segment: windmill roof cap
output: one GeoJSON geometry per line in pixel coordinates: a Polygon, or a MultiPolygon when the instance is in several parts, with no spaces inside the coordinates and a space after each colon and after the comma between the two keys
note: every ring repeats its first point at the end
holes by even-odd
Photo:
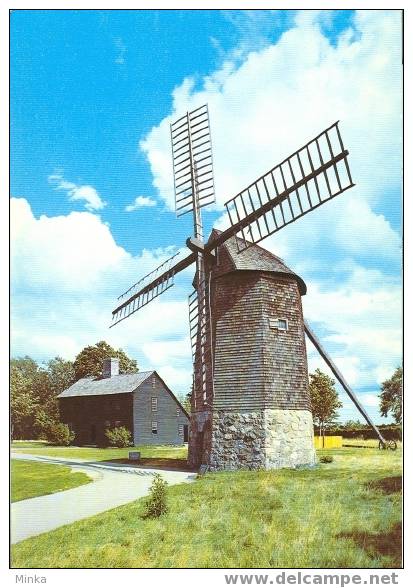
{"type": "MultiPolygon", "coordinates": [[[[293,277],[297,281],[301,295],[305,295],[307,290],[304,280],[290,269],[281,259],[272,253],[256,244],[252,244],[242,251],[238,251],[238,243],[246,243],[243,239],[233,236],[226,240],[218,249],[224,247],[229,255],[233,267],[222,273],[228,273],[231,271],[265,271],[293,277]]],[[[213,229],[208,241],[213,240],[216,236],[220,235],[222,231],[213,229]]]]}

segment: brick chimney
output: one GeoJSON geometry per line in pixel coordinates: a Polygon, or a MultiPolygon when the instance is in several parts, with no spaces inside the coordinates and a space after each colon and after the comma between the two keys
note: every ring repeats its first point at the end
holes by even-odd
{"type": "Polygon", "coordinates": [[[108,358],[103,360],[103,364],[102,375],[103,378],[109,378],[113,376],[119,375],[119,358],[108,358]]]}

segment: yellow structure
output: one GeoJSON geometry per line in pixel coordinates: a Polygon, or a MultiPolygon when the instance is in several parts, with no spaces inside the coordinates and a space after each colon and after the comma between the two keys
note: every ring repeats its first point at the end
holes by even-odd
{"type": "Polygon", "coordinates": [[[342,446],[342,436],[314,436],[314,445],[316,449],[320,449],[341,448],[342,446]]]}

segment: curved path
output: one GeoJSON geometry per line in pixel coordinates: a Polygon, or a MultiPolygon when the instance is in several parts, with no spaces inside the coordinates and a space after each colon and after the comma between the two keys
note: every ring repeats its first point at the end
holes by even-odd
{"type": "Polygon", "coordinates": [[[11,542],[16,543],[23,540],[111,509],[133,501],[147,494],[155,473],[160,473],[169,485],[191,481],[196,474],[186,472],[142,469],[135,467],[120,466],[116,464],[95,462],[89,462],[85,460],[54,458],[12,452],[11,459],[31,460],[63,465],[69,465],[73,471],[81,471],[87,473],[94,481],[89,483],[69,490],[16,502],[11,505],[11,542]]]}

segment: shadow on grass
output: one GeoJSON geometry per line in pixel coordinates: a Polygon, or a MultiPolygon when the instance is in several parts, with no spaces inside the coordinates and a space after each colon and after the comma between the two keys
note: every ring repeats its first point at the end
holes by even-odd
{"type": "Polygon", "coordinates": [[[335,536],[338,538],[346,538],[351,539],[361,548],[367,552],[370,556],[375,557],[379,555],[390,557],[394,567],[401,567],[402,545],[402,526],[400,521],[391,527],[389,531],[375,534],[362,531],[343,532],[335,536]]]}
{"type": "Polygon", "coordinates": [[[139,461],[131,461],[126,458],[120,459],[108,459],[110,460],[99,462],[102,464],[107,463],[131,466],[144,469],[146,468],[150,469],[171,470],[194,472],[195,470],[189,466],[186,459],[166,458],[140,458],[139,461]]]}
{"type": "Polygon", "coordinates": [[[402,491],[402,476],[393,476],[389,477],[383,478],[371,481],[366,484],[367,488],[374,491],[378,491],[384,494],[390,494],[397,493],[402,491]]]}

